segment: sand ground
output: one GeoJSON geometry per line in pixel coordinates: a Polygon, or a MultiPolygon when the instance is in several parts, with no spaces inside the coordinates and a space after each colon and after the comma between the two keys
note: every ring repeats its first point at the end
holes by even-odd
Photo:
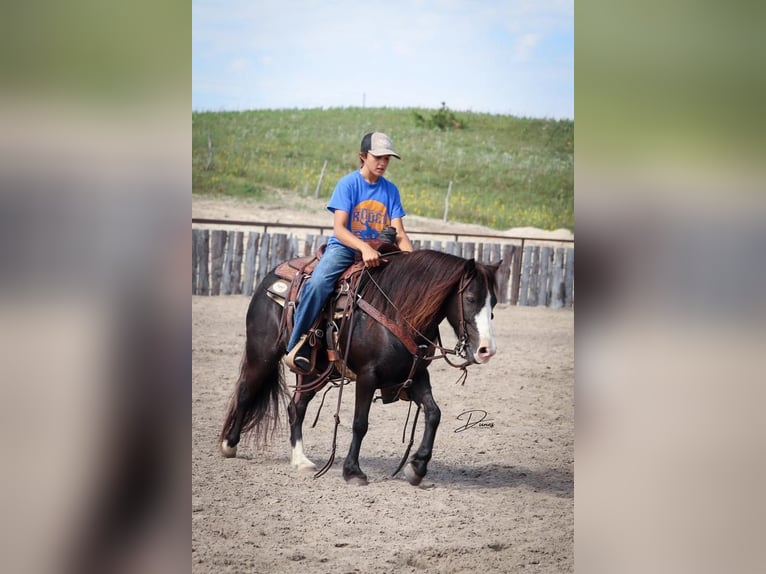
{"type": "MultiPolygon", "coordinates": [[[[339,468],[350,441],[354,385],[344,389],[337,461],[327,474],[318,479],[290,467],[286,415],[282,433],[262,453],[243,443],[235,460],[220,457],[216,439],[237,373],[244,342],[244,321],[247,296],[193,297],[192,520],[193,572],[289,572],[387,573],[394,572],[573,572],[573,468],[574,446],[573,349],[573,311],[518,307],[497,308],[495,321],[499,351],[488,365],[470,367],[466,385],[455,385],[458,372],[441,362],[432,367],[434,394],[443,414],[428,474],[419,487],[412,487],[401,475],[390,477],[404,451],[402,432],[407,410],[406,403],[373,404],[369,429],[359,460],[371,483],[364,488],[345,484],[339,468]],[[467,410],[486,410],[486,425],[455,432],[463,423],[458,417],[467,410]]],[[[310,404],[304,437],[307,455],[321,466],[329,456],[336,391],[332,390],[316,427],[310,429],[319,401],[310,404]]],[[[423,430],[420,422],[416,442],[423,430]]]]}

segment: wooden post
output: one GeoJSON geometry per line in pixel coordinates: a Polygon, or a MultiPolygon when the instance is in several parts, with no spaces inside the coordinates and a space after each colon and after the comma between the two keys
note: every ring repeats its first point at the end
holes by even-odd
{"type": "Polygon", "coordinates": [[[443,252],[442,242],[438,240],[434,240],[432,245],[432,249],[436,251],[443,252]]]}
{"type": "Polygon", "coordinates": [[[502,245],[502,261],[498,270],[497,276],[498,286],[498,303],[509,303],[509,289],[510,279],[513,248],[513,245],[509,244],[502,245]]]}
{"type": "Polygon", "coordinates": [[[449,204],[449,200],[452,188],[453,183],[451,180],[449,183],[447,192],[445,198],[445,204],[443,216],[443,222],[446,222],[447,220],[449,204]]]}
{"type": "Polygon", "coordinates": [[[319,177],[315,191],[315,198],[318,198],[320,190],[325,173],[328,161],[326,160],[325,160],[319,177]]]}
{"type": "Polygon", "coordinates": [[[276,267],[279,262],[279,259],[277,253],[281,234],[277,233],[272,234],[268,247],[268,255],[266,271],[267,272],[276,267]]]}
{"type": "Polygon", "coordinates": [[[209,230],[201,230],[198,236],[199,243],[197,247],[198,263],[198,294],[203,295],[209,295],[209,277],[208,266],[209,244],[210,235],[209,230]]]}
{"type": "Polygon", "coordinates": [[[502,247],[500,243],[495,243],[491,245],[491,249],[489,257],[487,261],[489,263],[496,264],[501,262],[502,258],[502,247]]]}
{"type": "Polygon", "coordinates": [[[234,239],[234,250],[231,271],[231,294],[238,294],[242,293],[241,276],[243,253],[243,239],[244,233],[241,231],[235,231],[233,235],[234,239]]]}
{"type": "Polygon", "coordinates": [[[297,236],[291,235],[288,238],[287,259],[292,259],[299,256],[298,240],[297,236]]]}
{"type": "Polygon", "coordinates": [[[530,291],[528,297],[528,306],[536,306],[538,302],[539,292],[540,258],[540,246],[533,246],[530,248],[531,254],[531,266],[529,282],[530,291]]]}
{"type": "Polygon", "coordinates": [[[531,247],[527,246],[524,250],[521,256],[523,259],[522,264],[523,268],[521,280],[519,304],[526,306],[529,298],[528,296],[530,277],[532,266],[532,260],[531,247]]]}
{"type": "Polygon", "coordinates": [[[277,246],[276,257],[273,267],[275,267],[280,263],[287,260],[289,257],[289,251],[290,243],[289,238],[287,234],[279,234],[279,238],[277,246]]]}
{"type": "Polygon", "coordinates": [[[211,234],[211,295],[220,295],[222,273],[224,249],[226,241],[226,231],[222,230],[213,230],[211,234]]]}
{"type": "Polygon", "coordinates": [[[233,249],[232,232],[227,233],[227,239],[224,253],[221,282],[221,294],[226,295],[231,293],[231,276],[233,253],[233,249]]]}
{"type": "Polygon", "coordinates": [[[564,248],[557,248],[555,252],[553,267],[553,272],[551,282],[551,296],[550,307],[554,309],[559,309],[563,307],[565,295],[564,274],[564,248]]]}
{"type": "Polygon", "coordinates": [[[511,283],[511,304],[516,306],[519,302],[519,296],[521,283],[522,267],[522,263],[524,248],[524,239],[522,239],[521,245],[513,245],[513,252],[512,276],[511,283]]]}
{"type": "Polygon", "coordinates": [[[267,273],[268,271],[268,256],[270,241],[271,238],[269,233],[263,233],[258,256],[258,262],[257,279],[256,284],[260,283],[267,273]]]}
{"type": "Polygon", "coordinates": [[[304,240],[304,246],[302,256],[309,256],[311,251],[311,247],[313,243],[314,239],[314,234],[307,233],[304,240]]]}
{"type": "Polygon", "coordinates": [[[197,271],[198,273],[197,250],[198,236],[200,230],[192,229],[192,295],[197,294],[197,271]]]}
{"type": "Polygon", "coordinates": [[[570,307],[573,305],[574,297],[573,290],[574,292],[574,248],[568,248],[566,251],[567,256],[566,260],[565,283],[565,301],[564,303],[565,307],[570,307]]]}
{"type": "Polygon", "coordinates": [[[539,283],[539,290],[538,305],[543,306],[547,306],[549,301],[548,295],[549,279],[551,248],[547,246],[541,248],[539,283]]]}
{"type": "Polygon", "coordinates": [[[258,239],[260,234],[257,232],[249,232],[245,256],[245,277],[242,292],[247,295],[251,295],[254,291],[254,284],[256,264],[256,260],[258,249],[258,239]]]}
{"type": "Polygon", "coordinates": [[[467,242],[463,244],[463,253],[462,257],[466,259],[474,259],[475,244],[472,242],[467,242]]]}

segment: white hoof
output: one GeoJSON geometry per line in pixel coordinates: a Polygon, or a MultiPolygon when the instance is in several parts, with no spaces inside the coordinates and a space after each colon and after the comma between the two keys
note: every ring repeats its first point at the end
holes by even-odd
{"type": "Polygon", "coordinates": [[[404,468],[404,473],[406,478],[410,484],[415,486],[419,485],[423,478],[423,477],[418,475],[414,470],[411,463],[407,463],[404,468]]]}
{"type": "Polygon", "coordinates": [[[314,472],[317,470],[317,466],[313,462],[307,459],[305,461],[297,463],[293,462],[292,466],[298,470],[308,472],[314,472]]]}
{"type": "Polygon", "coordinates": [[[302,441],[297,441],[291,452],[291,465],[295,468],[304,471],[313,471],[317,470],[317,466],[312,461],[306,457],[304,453],[302,441]]]}
{"type": "Polygon", "coordinates": [[[230,447],[227,440],[224,440],[221,445],[221,451],[223,456],[227,458],[232,458],[236,456],[237,450],[237,446],[230,447]]]}

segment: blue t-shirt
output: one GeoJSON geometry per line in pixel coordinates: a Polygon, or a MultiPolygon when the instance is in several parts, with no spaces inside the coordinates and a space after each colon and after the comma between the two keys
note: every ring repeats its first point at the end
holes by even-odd
{"type": "MultiPolygon", "coordinates": [[[[405,212],[402,206],[399,191],[395,184],[381,176],[375,184],[367,183],[358,169],[340,179],[334,190],[327,207],[333,214],[337,209],[349,213],[347,228],[358,237],[365,241],[378,238],[379,234],[383,229],[391,224],[391,220],[405,216],[405,212]]],[[[343,244],[338,239],[332,236],[327,243],[343,244]]]]}

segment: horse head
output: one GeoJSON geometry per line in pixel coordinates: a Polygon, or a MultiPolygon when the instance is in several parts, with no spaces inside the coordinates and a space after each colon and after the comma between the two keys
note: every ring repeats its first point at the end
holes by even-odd
{"type": "Polygon", "coordinates": [[[470,363],[487,363],[495,354],[497,349],[492,327],[493,309],[497,302],[497,288],[496,273],[500,264],[488,265],[482,264],[470,259],[465,262],[462,277],[458,288],[451,298],[447,310],[447,318],[459,339],[458,350],[470,363]]]}

